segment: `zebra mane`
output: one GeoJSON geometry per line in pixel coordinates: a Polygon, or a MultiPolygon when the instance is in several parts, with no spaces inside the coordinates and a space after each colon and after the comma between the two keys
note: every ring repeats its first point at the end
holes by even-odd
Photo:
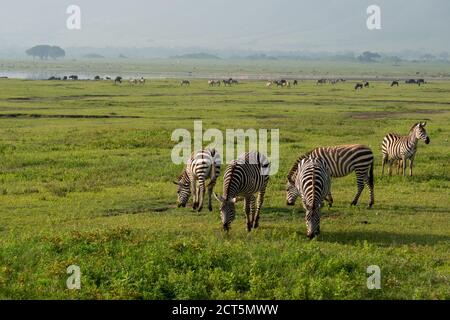
{"type": "Polygon", "coordinates": [[[316,159],[312,158],[311,157],[313,165],[312,176],[312,210],[316,209],[315,208],[315,199],[316,195],[315,188],[316,176],[315,163],[316,159]]]}
{"type": "Polygon", "coordinates": [[[419,122],[416,123],[411,127],[410,132],[414,130],[415,127],[419,124],[421,123],[419,122]]]}
{"type": "Polygon", "coordinates": [[[297,159],[294,164],[291,168],[287,176],[288,181],[291,181],[293,176],[294,175],[295,175],[298,169],[298,164],[304,159],[309,157],[313,150],[310,151],[304,154],[297,158],[297,159]]]}
{"type": "Polygon", "coordinates": [[[180,182],[184,180],[188,181],[189,180],[188,175],[186,169],[187,168],[183,168],[183,169],[179,176],[178,177],[178,181],[180,182]],[[185,179],[186,178],[188,179],[185,179]]]}

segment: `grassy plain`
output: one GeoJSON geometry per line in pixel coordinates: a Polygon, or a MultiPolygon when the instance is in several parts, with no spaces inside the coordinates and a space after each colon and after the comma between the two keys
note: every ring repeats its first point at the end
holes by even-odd
{"type": "MultiPolygon", "coordinates": [[[[406,85],[390,88],[388,82],[371,82],[370,88],[355,93],[352,82],[319,86],[307,80],[292,88],[266,88],[264,82],[248,81],[232,87],[209,88],[204,80],[193,81],[190,87],[180,87],[178,80],[148,81],[145,86],[114,85],[110,82],[79,81],[67,82],[0,80],[0,298],[49,299],[312,299],[449,299],[450,181],[449,162],[450,82],[433,81],[424,86],[406,85]],[[191,208],[175,208],[176,193],[172,181],[183,167],[172,164],[170,157],[174,144],[170,134],[177,128],[192,130],[195,119],[203,119],[203,128],[280,129],[280,170],[270,181],[258,231],[247,233],[241,208],[229,235],[222,234],[217,202],[213,212],[194,213],[191,208]],[[285,205],[285,177],[288,169],[298,155],[316,146],[363,142],[373,148],[376,157],[375,176],[375,207],[367,210],[368,190],[364,191],[358,207],[349,206],[356,189],[354,175],[332,181],[335,207],[323,210],[320,238],[307,241],[300,203],[294,209],[285,205]],[[431,144],[419,143],[413,178],[380,177],[380,142],[387,132],[407,133],[412,123],[426,121],[431,144]],[[81,290],[68,290],[66,268],[73,263],[81,268],[81,290]],[[381,269],[381,290],[368,290],[366,267],[377,264],[381,269]]],[[[222,189],[220,178],[217,191],[222,189]]]]}

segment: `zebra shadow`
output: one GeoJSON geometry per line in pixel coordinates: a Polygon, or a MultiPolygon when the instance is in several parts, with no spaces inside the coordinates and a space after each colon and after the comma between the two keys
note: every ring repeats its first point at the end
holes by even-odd
{"type": "Polygon", "coordinates": [[[431,245],[439,243],[449,243],[450,239],[450,236],[444,235],[420,234],[400,233],[384,231],[340,231],[336,232],[326,230],[320,236],[321,241],[325,242],[345,244],[353,244],[360,243],[363,241],[380,246],[387,247],[416,244],[417,245],[431,245]]]}

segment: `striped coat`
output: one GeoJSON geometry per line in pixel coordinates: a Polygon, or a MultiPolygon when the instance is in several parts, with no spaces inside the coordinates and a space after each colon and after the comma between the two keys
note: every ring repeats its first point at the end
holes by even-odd
{"type": "MultiPolygon", "coordinates": [[[[351,204],[356,205],[366,183],[370,192],[370,198],[369,207],[373,206],[374,200],[373,157],[373,151],[367,146],[356,144],[350,145],[342,145],[327,147],[319,147],[308,152],[297,159],[288,174],[287,179],[287,205],[294,205],[297,197],[295,193],[294,183],[298,169],[298,165],[302,160],[311,156],[324,159],[332,177],[336,178],[345,176],[353,172],[356,174],[357,192],[351,204]]],[[[331,207],[333,201],[332,197],[330,192],[328,199],[331,207]]]]}
{"type": "Polygon", "coordinates": [[[306,212],[305,219],[307,230],[307,236],[311,239],[320,233],[320,209],[324,200],[330,192],[331,186],[331,179],[330,172],[325,160],[321,158],[314,158],[310,157],[301,160],[298,165],[298,173],[295,179],[295,187],[302,199],[302,204],[306,212]]]}
{"type": "Polygon", "coordinates": [[[382,147],[382,176],[384,172],[385,163],[389,165],[389,175],[392,175],[392,166],[393,162],[398,161],[398,165],[402,167],[403,176],[406,176],[406,170],[407,160],[409,160],[410,176],[412,176],[412,169],[417,147],[418,140],[422,140],[429,145],[430,139],[424,127],[426,126],[426,122],[419,122],[412,126],[408,135],[407,136],[403,136],[393,133],[388,134],[383,138],[382,147]]]}
{"type": "Polygon", "coordinates": [[[231,162],[226,169],[224,174],[223,189],[223,196],[215,196],[222,203],[220,208],[223,230],[228,231],[231,223],[234,219],[235,215],[235,203],[238,196],[244,197],[244,204],[247,221],[247,229],[248,231],[259,226],[259,215],[264,199],[265,192],[269,177],[270,164],[267,158],[258,152],[248,152],[231,162]]]}
{"type": "Polygon", "coordinates": [[[207,187],[208,189],[208,207],[209,211],[212,211],[212,206],[211,195],[217,179],[220,174],[221,161],[220,156],[215,149],[206,149],[193,153],[187,163],[177,181],[173,183],[178,184],[178,207],[185,207],[192,192],[193,195],[193,209],[196,210],[201,211],[203,207],[204,197],[206,188],[205,183],[207,179],[211,179],[207,187]]]}

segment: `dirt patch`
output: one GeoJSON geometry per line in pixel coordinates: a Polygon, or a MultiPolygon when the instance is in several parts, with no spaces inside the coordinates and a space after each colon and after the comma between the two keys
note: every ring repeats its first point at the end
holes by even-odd
{"type": "Polygon", "coordinates": [[[0,114],[0,118],[80,118],[84,119],[85,118],[90,119],[88,118],[98,119],[121,118],[142,118],[139,116],[132,116],[110,115],[78,115],[64,114],[66,115],[60,114],[36,114],[16,113],[10,113],[6,114],[0,114]]]}

